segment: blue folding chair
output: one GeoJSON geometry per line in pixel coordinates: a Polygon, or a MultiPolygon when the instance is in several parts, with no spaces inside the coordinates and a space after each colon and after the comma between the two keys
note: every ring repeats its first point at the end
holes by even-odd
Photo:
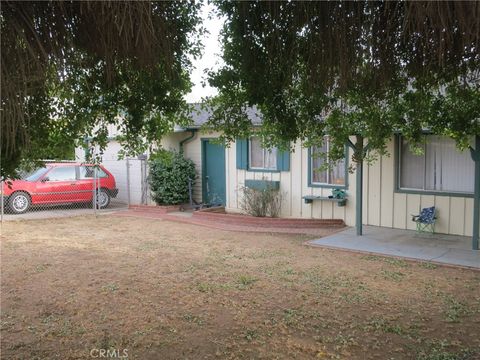
{"type": "Polygon", "coordinates": [[[416,224],[416,231],[419,233],[423,232],[434,233],[435,224],[436,218],[437,220],[435,207],[431,207],[427,208],[423,208],[419,215],[412,215],[412,219],[416,224]]]}

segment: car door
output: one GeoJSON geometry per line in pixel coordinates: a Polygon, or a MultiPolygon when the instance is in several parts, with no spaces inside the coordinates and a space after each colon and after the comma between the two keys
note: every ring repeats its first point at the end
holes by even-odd
{"type": "Polygon", "coordinates": [[[76,176],[76,167],[71,165],[67,165],[63,166],[54,166],[36,184],[36,193],[41,196],[43,203],[66,203],[78,201],[79,194],[76,176]]]}
{"type": "Polygon", "coordinates": [[[79,194],[79,198],[83,201],[87,202],[92,200],[93,196],[94,171],[94,167],[90,165],[82,165],[78,167],[79,173],[78,182],[79,194]]]}

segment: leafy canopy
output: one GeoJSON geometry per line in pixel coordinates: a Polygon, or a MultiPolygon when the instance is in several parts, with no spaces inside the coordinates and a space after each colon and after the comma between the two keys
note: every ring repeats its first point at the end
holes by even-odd
{"type": "Polygon", "coordinates": [[[200,26],[199,10],[201,2],[118,1],[46,1],[2,2],[1,15],[2,48],[1,53],[1,175],[12,175],[22,160],[35,160],[55,156],[62,157],[67,148],[73,149],[75,142],[85,136],[91,137],[93,141],[105,147],[107,139],[107,124],[115,124],[122,129],[122,139],[127,151],[137,150],[142,138],[148,142],[156,140],[176,122],[175,115],[184,104],[183,97],[190,87],[188,72],[191,66],[189,56],[198,56],[200,49],[199,35],[204,31],[200,26]]]}
{"type": "MultiPolygon", "coordinates": [[[[371,153],[385,153],[386,143],[394,131],[400,131],[415,143],[420,141],[422,129],[428,128],[434,132],[454,137],[462,148],[467,145],[469,135],[480,133],[480,3],[476,2],[363,1],[307,2],[236,2],[217,0],[216,4],[220,15],[226,18],[223,34],[223,57],[225,65],[218,71],[210,73],[210,83],[219,89],[219,96],[209,100],[215,111],[209,126],[225,131],[225,140],[230,141],[247,135],[253,130],[245,112],[246,106],[257,105],[263,116],[263,133],[266,145],[277,145],[298,139],[307,140],[307,144],[318,143],[328,134],[333,145],[331,156],[333,160],[342,158],[344,145],[351,135],[358,135],[357,139],[367,139],[371,153]]],[[[365,149],[357,148],[353,160],[362,161],[365,156],[365,149]]]]}

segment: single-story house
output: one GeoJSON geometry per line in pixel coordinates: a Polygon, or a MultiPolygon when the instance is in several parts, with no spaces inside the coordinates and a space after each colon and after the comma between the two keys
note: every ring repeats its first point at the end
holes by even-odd
{"type": "MultiPolygon", "coordinates": [[[[328,141],[321,147],[305,148],[299,140],[292,145],[292,152],[263,149],[258,138],[242,139],[225,147],[213,141],[221,134],[204,132],[201,127],[208,119],[209,113],[199,107],[191,113],[193,124],[187,128],[179,128],[161,140],[162,147],[181,151],[195,163],[198,175],[194,188],[194,198],[200,202],[222,202],[228,212],[239,212],[243,186],[257,186],[267,183],[278,187],[282,195],[280,217],[305,218],[342,219],[349,226],[355,226],[356,210],[356,173],[348,172],[348,165],[351,161],[352,151],[346,146],[344,161],[339,163],[332,169],[322,171],[318,170],[324,158],[313,155],[318,152],[326,152],[328,157],[328,141]],[[344,205],[328,198],[336,187],[345,190],[348,199],[344,205]]],[[[389,156],[382,156],[372,165],[364,164],[363,177],[363,224],[402,229],[415,229],[415,224],[411,219],[411,214],[418,214],[422,208],[435,206],[438,218],[434,232],[449,234],[472,236],[473,228],[475,164],[469,151],[459,152],[453,140],[446,137],[428,135],[423,155],[414,155],[401,135],[393,136],[388,145],[389,156]]],[[[253,124],[257,125],[262,122],[254,108],[248,114],[253,124]]]]}
{"type": "MultiPolygon", "coordinates": [[[[206,202],[220,199],[225,205],[227,211],[240,212],[239,201],[242,187],[265,181],[276,183],[282,194],[281,217],[343,219],[348,226],[355,226],[355,198],[356,174],[348,172],[348,165],[351,160],[352,150],[346,147],[346,159],[331,170],[319,171],[322,158],[312,155],[316,152],[328,152],[328,140],[322,147],[305,148],[300,141],[292,145],[293,151],[288,153],[263,149],[258,138],[239,140],[225,148],[212,141],[218,137],[220,133],[206,133],[200,128],[208,119],[208,111],[199,109],[192,112],[193,126],[178,130],[162,140],[162,146],[168,149],[183,150],[186,157],[192,159],[197,167],[198,177],[194,191],[195,200],[206,202]],[[347,194],[347,201],[344,207],[328,198],[334,188],[344,189],[347,194]],[[314,196],[320,199],[311,201],[314,196]]],[[[415,229],[415,223],[411,221],[411,214],[418,214],[422,208],[435,206],[438,218],[434,231],[441,233],[472,236],[473,222],[473,204],[475,167],[469,151],[460,152],[452,139],[428,134],[423,156],[412,154],[405,140],[399,135],[392,138],[388,145],[389,156],[383,156],[373,164],[364,167],[363,195],[363,224],[404,229],[415,229]]],[[[262,122],[253,108],[248,114],[254,126],[262,122]]]]}

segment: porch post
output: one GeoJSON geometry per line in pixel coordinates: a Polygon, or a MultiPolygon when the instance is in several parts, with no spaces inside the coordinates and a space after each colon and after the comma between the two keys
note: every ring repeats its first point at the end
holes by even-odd
{"type": "Polygon", "coordinates": [[[479,250],[479,243],[480,221],[480,135],[475,135],[475,149],[470,148],[472,158],[475,163],[474,195],[473,227],[472,246],[472,250],[479,250]]]}
{"type": "Polygon", "coordinates": [[[362,224],[363,222],[363,158],[361,162],[357,163],[356,178],[356,232],[357,236],[361,236],[363,232],[362,224]]]}
{"type": "Polygon", "coordinates": [[[363,232],[363,165],[364,153],[366,149],[364,147],[364,138],[360,135],[356,135],[356,142],[354,145],[349,139],[348,142],[349,146],[351,147],[354,153],[354,160],[356,163],[356,219],[355,223],[357,236],[362,236],[363,232]]]}

